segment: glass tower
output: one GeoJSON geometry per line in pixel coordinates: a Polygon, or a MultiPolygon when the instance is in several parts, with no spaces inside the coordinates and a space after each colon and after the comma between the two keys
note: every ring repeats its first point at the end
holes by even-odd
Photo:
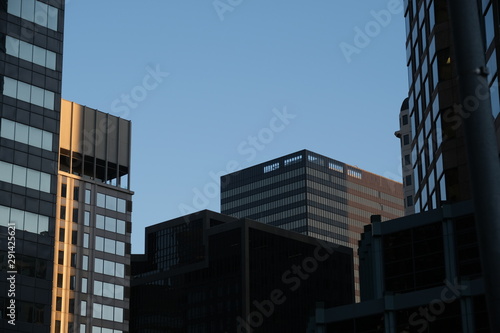
{"type": "Polygon", "coordinates": [[[49,332],[51,307],[53,270],[57,183],[57,171],[61,90],[61,82],[64,16],[64,1],[2,0],[0,4],[0,266],[0,302],[1,308],[0,331],[49,332]],[[13,238],[7,239],[8,233],[13,238]]]}

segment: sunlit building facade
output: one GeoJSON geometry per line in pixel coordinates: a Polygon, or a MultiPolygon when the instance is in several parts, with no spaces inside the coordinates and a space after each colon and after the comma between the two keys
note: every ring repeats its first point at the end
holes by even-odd
{"type": "Polygon", "coordinates": [[[0,2],[0,235],[0,291],[0,332],[35,332],[48,333],[50,329],[56,210],[58,146],[60,113],[64,14],[64,1],[4,0],[0,2]],[[12,227],[11,231],[15,231],[15,241],[7,243],[8,223],[12,227]],[[14,277],[9,282],[6,277],[14,277]],[[6,309],[13,304],[13,309],[6,309]]]}
{"type": "Polygon", "coordinates": [[[370,216],[374,214],[381,215],[384,220],[396,218],[404,215],[402,184],[358,168],[309,151],[303,150],[221,177],[221,213],[241,218],[245,217],[261,222],[352,248],[354,252],[355,284],[357,300],[359,300],[359,282],[357,248],[364,225],[370,224],[370,216]]]}
{"type": "MultiPolygon", "coordinates": [[[[440,207],[444,203],[452,203],[470,199],[471,190],[462,122],[471,111],[470,107],[461,107],[459,96],[459,79],[456,72],[452,33],[448,11],[448,0],[407,0],[405,4],[406,40],[409,91],[407,104],[411,129],[410,133],[411,161],[413,172],[411,183],[414,188],[406,207],[411,211],[411,203],[415,212],[425,211],[440,207]]],[[[499,138],[500,120],[498,116],[500,109],[500,103],[498,87],[498,54],[497,49],[499,33],[499,2],[490,0],[478,0],[478,5],[483,32],[483,39],[485,47],[485,58],[489,74],[487,78],[490,87],[492,114],[499,138]]],[[[403,152],[403,167],[407,153],[403,152]]],[[[481,96],[471,96],[472,104],[474,99],[481,96]]]]}
{"type": "Polygon", "coordinates": [[[59,168],[57,186],[57,206],[55,228],[55,255],[53,281],[51,332],[110,333],[128,332],[128,320],[130,272],[131,203],[132,193],[130,189],[130,147],[131,125],[129,121],[71,102],[62,100],[59,158],[59,168]]]}

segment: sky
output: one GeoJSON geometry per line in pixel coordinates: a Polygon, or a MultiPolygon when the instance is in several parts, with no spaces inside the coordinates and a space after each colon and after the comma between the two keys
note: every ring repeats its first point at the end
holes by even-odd
{"type": "Polygon", "coordinates": [[[309,150],[386,177],[401,181],[400,146],[394,132],[399,129],[398,114],[408,90],[405,56],[405,27],[401,0],[159,0],[129,1],[66,0],[62,98],[130,120],[132,124],[132,151],[131,188],[134,192],[133,201],[132,253],[144,253],[144,227],[204,209],[220,212],[219,176],[234,171],[234,167],[244,168],[304,149],[309,150]]]}

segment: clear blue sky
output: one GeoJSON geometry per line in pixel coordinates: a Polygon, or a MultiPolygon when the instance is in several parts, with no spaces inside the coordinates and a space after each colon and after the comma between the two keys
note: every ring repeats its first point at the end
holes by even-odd
{"type": "Polygon", "coordinates": [[[142,253],[146,226],[181,216],[188,210],[210,209],[219,212],[220,200],[211,175],[226,173],[228,162],[234,161],[241,167],[248,167],[304,148],[387,177],[400,180],[400,144],[393,134],[398,128],[398,112],[407,92],[404,37],[405,29],[401,0],[356,0],[342,1],[320,0],[206,0],[84,1],[68,0],[66,8],[64,57],[63,98],[132,120],[133,130],[131,187],[134,197],[132,253],[142,253]],[[289,114],[285,120],[274,120],[277,113],[282,114],[289,114]],[[369,32],[362,37],[359,31],[369,32]]]}

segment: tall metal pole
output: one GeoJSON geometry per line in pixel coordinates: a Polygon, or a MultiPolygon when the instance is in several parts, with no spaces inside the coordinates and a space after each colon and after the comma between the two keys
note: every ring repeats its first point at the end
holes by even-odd
{"type": "Polygon", "coordinates": [[[491,111],[491,106],[485,61],[485,51],[480,21],[480,17],[477,0],[448,0],[448,6],[450,15],[462,105],[465,114],[463,120],[470,173],[478,239],[484,279],[486,298],[489,314],[491,332],[500,332],[500,164],[494,126],[491,111]]]}

